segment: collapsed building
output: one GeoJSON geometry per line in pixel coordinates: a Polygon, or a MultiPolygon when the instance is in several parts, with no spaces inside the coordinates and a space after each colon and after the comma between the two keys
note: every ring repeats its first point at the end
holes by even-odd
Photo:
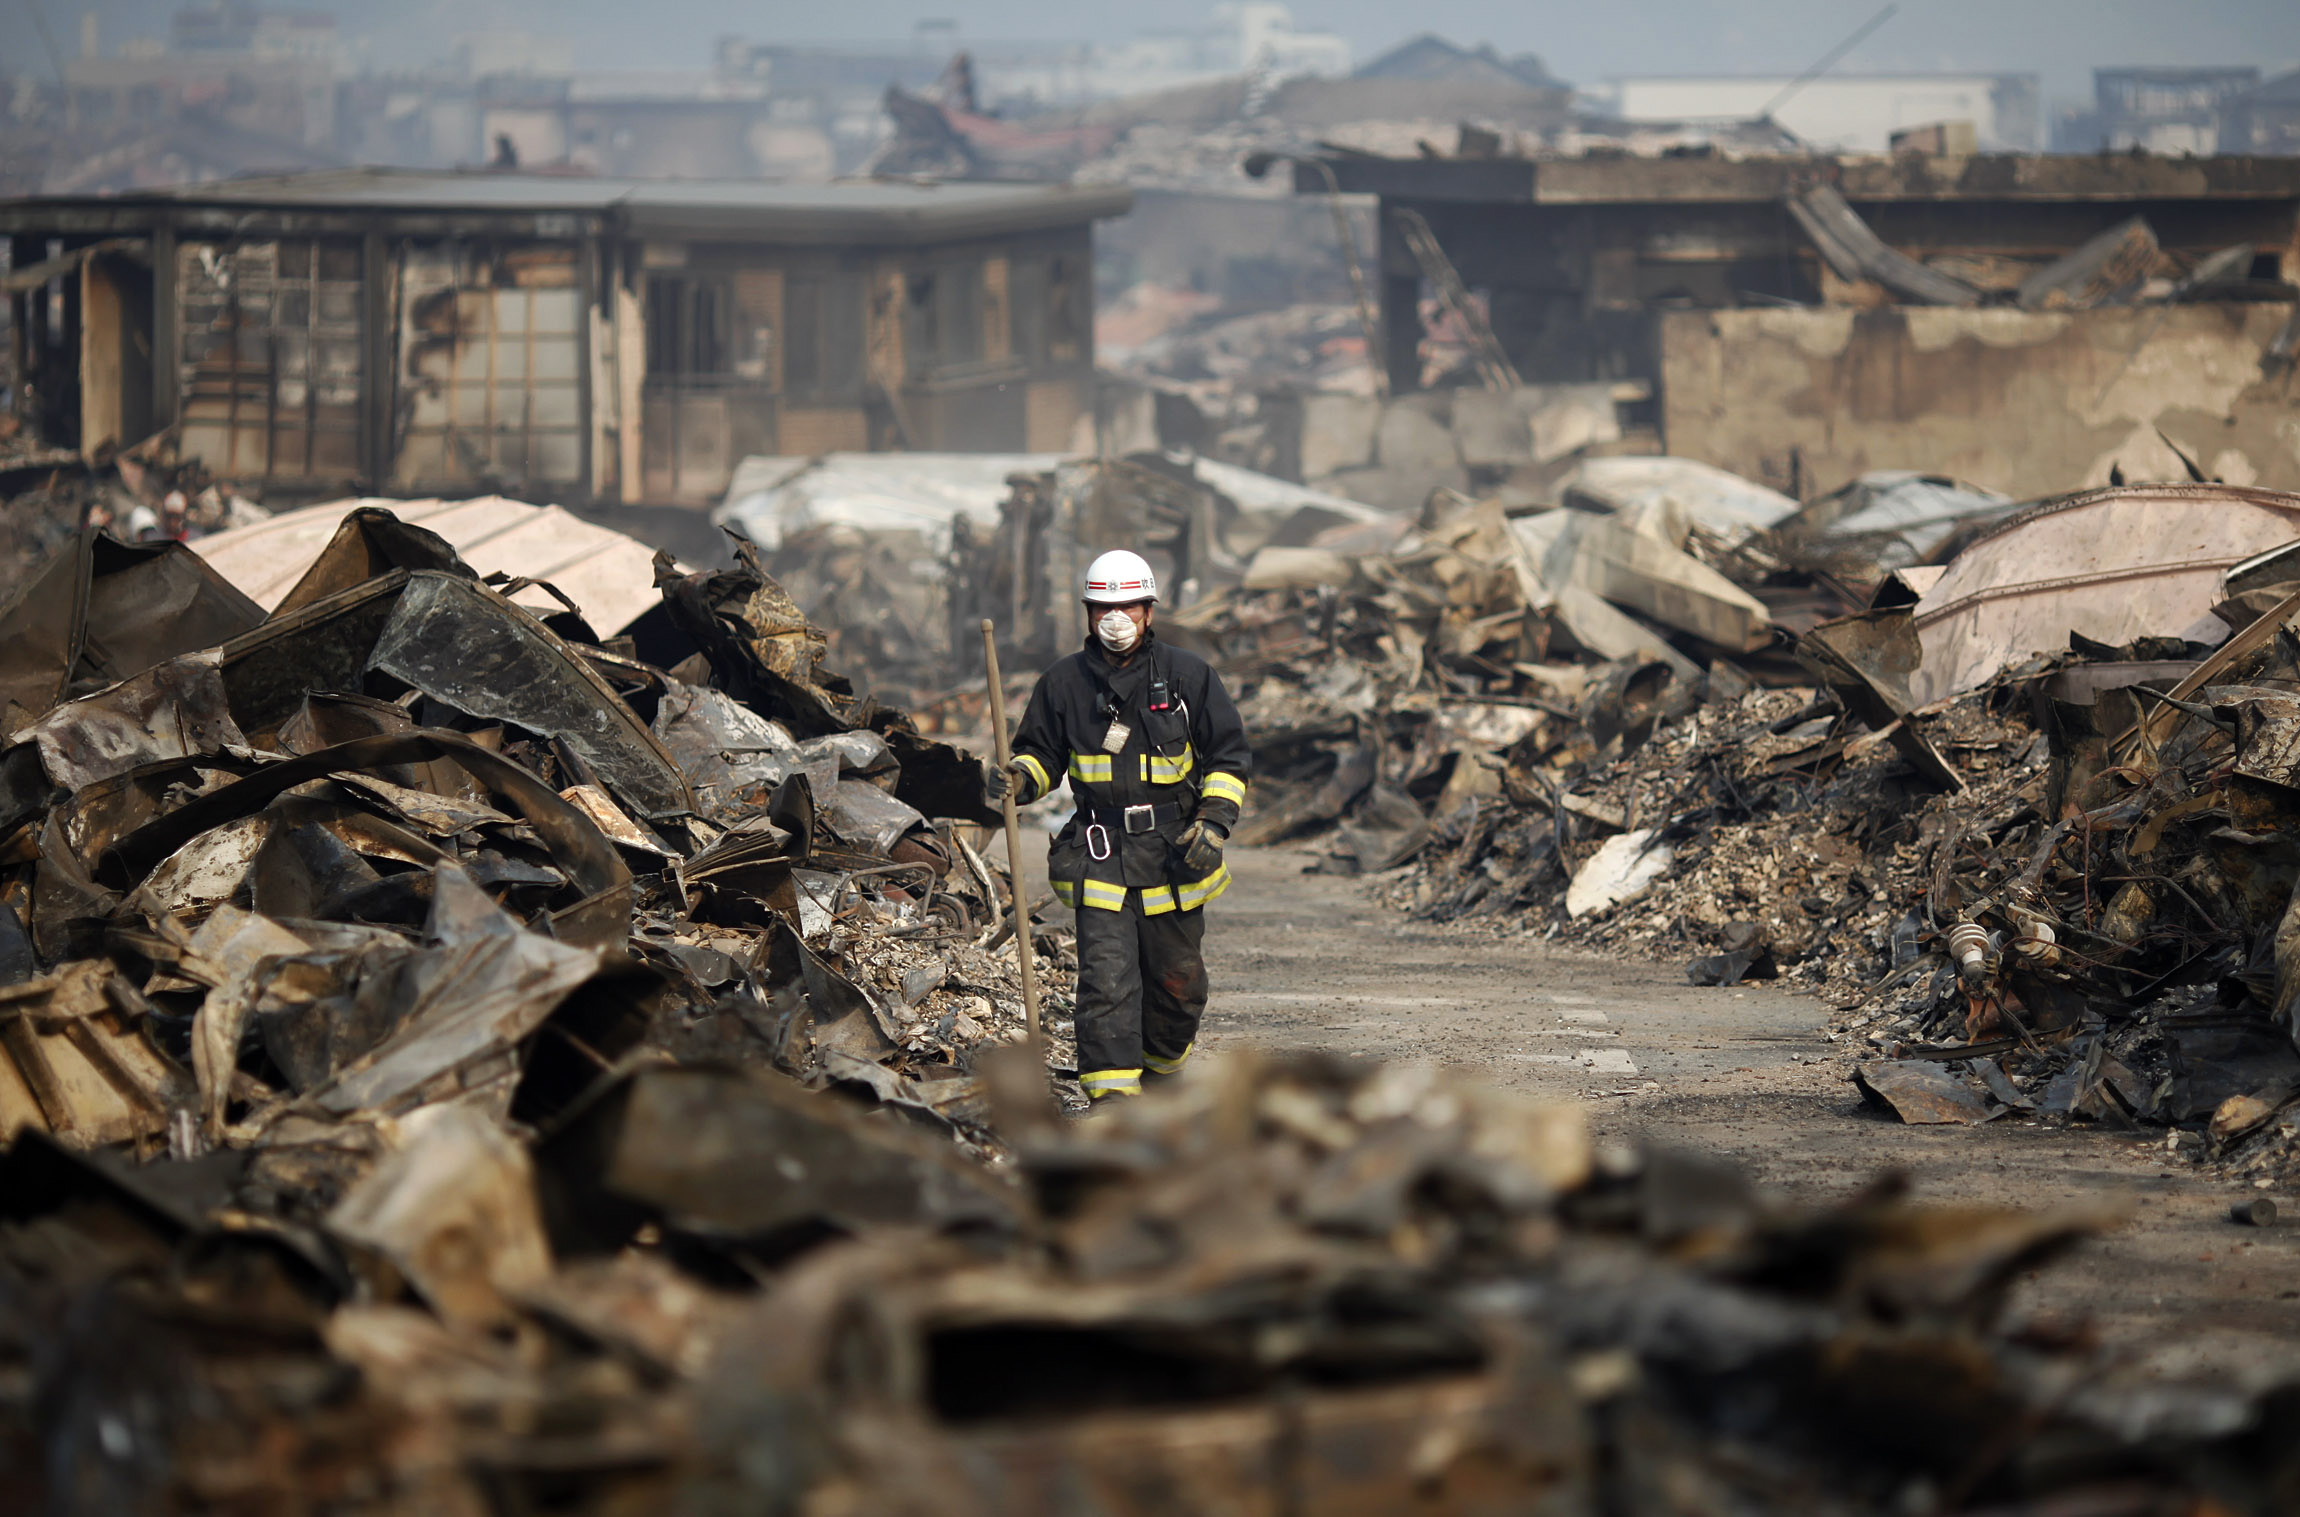
{"type": "Polygon", "coordinates": [[[1378,416],[1309,424],[1318,438],[1270,443],[1260,465],[1297,479],[1345,469],[1412,470],[1428,483],[1449,483],[1480,446],[1447,410],[1460,388],[1615,384],[1630,448],[1702,460],[1806,499],[1879,468],[1916,468],[1972,480],[2018,498],[2109,478],[2178,476],[2180,453],[2218,477],[2284,487],[2300,485],[2286,376],[2300,332],[2292,307],[2300,274],[2300,163],[2290,159],[1897,155],[1835,158],[1692,150],[1648,157],[1617,151],[1553,156],[1513,155],[1493,132],[1465,128],[1452,154],[1405,157],[1335,149],[1289,165],[1267,157],[1248,168],[1288,168],[1297,195],[1376,197],[1378,233],[1368,272],[1374,360],[1389,398],[1378,416]],[[1451,375],[1431,374],[1431,317],[1470,332],[1451,375]],[[1380,450],[1396,410],[1406,411],[1394,460],[1380,450]]]}
{"type": "Polygon", "coordinates": [[[1127,208],[1126,191],[1055,186],[649,182],[564,176],[359,170],[250,180],[123,196],[28,198],[0,205],[0,229],[9,235],[20,416],[37,439],[96,460],[165,432],[174,457],[277,494],[467,494],[484,487],[582,501],[716,501],[746,454],[879,448],[1062,448],[1092,409],[1091,225],[1127,208]]]}

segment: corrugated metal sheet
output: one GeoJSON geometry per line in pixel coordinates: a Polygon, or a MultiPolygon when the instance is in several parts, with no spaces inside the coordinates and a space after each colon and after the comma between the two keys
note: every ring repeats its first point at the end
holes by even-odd
{"type": "MultiPolygon", "coordinates": [[[[592,626],[604,636],[616,633],[658,602],[652,571],[653,549],[621,533],[585,521],[560,508],[491,496],[459,501],[348,499],[317,505],[195,541],[190,545],[230,582],[267,610],[276,606],[327,546],[343,517],[360,506],[377,506],[440,535],[476,570],[549,581],[577,603],[592,626]]],[[[545,611],[561,609],[550,597],[532,588],[515,597],[522,604],[545,611]]]]}
{"type": "Polygon", "coordinates": [[[2028,654],[2065,650],[2071,631],[2116,647],[2143,636],[2178,636],[2205,620],[2222,594],[2222,577],[2231,565],[2300,536],[2300,495],[2216,484],[2155,484],[2090,491],[2031,507],[1968,546],[1917,603],[1913,616],[1924,655],[1909,681],[1912,700],[1920,706],[1980,686],[2008,662],[2028,654]]]}

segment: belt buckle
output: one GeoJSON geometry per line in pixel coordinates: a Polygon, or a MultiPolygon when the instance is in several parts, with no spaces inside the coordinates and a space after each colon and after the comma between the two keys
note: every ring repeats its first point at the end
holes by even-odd
{"type": "Polygon", "coordinates": [[[1128,806],[1123,811],[1123,829],[1129,835],[1152,831],[1156,825],[1154,805],[1145,804],[1128,806]]]}

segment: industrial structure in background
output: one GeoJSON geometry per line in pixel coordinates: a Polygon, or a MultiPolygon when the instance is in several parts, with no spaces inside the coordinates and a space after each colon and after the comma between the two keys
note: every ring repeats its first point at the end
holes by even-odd
{"type": "Polygon", "coordinates": [[[861,183],[812,186],[362,170],[238,182],[128,196],[38,198],[0,205],[0,229],[12,237],[11,296],[20,414],[44,442],[95,462],[165,432],[168,452],[249,487],[288,497],[344,490],[437,495],[512,487],[578,501],[716,502],[747,454],[890,448],[1059,449],[1092,410],[1091,224],[1128,208],[1122,188],[861,183]]]}

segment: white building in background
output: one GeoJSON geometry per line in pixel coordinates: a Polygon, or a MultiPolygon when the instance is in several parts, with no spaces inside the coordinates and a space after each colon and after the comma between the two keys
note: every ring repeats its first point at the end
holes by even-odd
{"type": "Polygon", "coordinates": [[[1297,30],[1289,7],[1274,0],[1236,0],[1215,6],[1213,34],[1234,39],[1236,69],[1262,69],[1277,77],[1312,75],[1333,77],[1347,74],[1352,66],[1352,51],[1346,39],[1335,33],[1297,30]]]}
{"type": "Polygon", "coordinates": [[[979,89],[986,103],[1030,101],[1047,105],[1077,103],[1176,88],[1255,71],[1280,79],[1307,75],[1346,76],[1354,65],[1350,42],[1335,32],[1298,30],[1291,8],[1277,0],[1227,0],[1214,6],[1206,26],[1145,32],[1124,43],[1051,50],[1045,47],[995,42],[965,43],[974,56],[979,89]]]}
{"type": "MultiPolygon", "coordinates": [[[[1829,75],[1806,83],[1771,113],[1779,124],[1820,150],[1848,152],[1887,152],[1893,132],[1941,122],[1970,121],[1982,152],[2035,152],[2044,148],[2037,76],[2033,74],[1829,75]]],[[[1590,103],[1623,120],[1642,123],[1753,119],[1793,83],[1793,76],[1641,76],[1616,79],[1589,94],[1590,103]]]]}

